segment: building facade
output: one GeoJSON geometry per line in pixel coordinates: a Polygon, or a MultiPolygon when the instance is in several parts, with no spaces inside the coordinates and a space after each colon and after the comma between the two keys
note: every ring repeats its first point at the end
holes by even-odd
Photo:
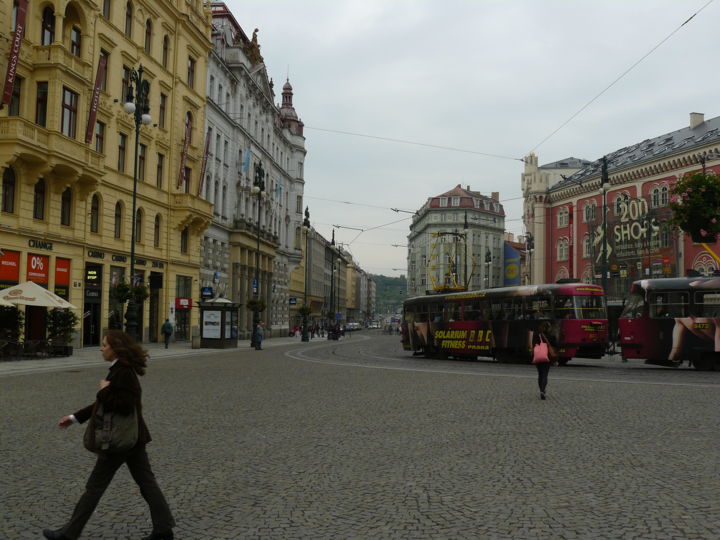
{"type": "MultiPolygon", "coordinates": [[[[257,293],[266,306],[261,315],[271,335],[285,335],[290,325],[290,276],[302,258],[302,220],[304,181],[303,165],[306,153],[304,143],[303,126],[293,106],[293,90],[288,80],[283,86],[281,103],[276,105],[272,81],[268,76],[257,39],[257,30],[250,39],[224,3],[213,3],[213,49],[209,57],[207,130],[208,154],[203,197],[214,205],[213,221],[202,241],[203,261],[202,282],[206,295],[223,296],[245,306],[257,293]],[[264,182],[264,190],[258,194],[251,192],[256,179],[264,182]]],[[[252,313],[244,306],[239,317],[240,336],[249,337],[252,327],[252,313]]]]}
{"type": "MultiPolygon", "coordinates": [[[[3,177],[0,276],[1,288],[30,279],[59,294],[75,305],[82,324],[75,345],[98,345],[104,328],[123,326],[123,304],[117,299],[117,284],[124,282],[148,293],[139,310],[139,331],[142,341],[157,341],[165,317],[175,321],[177,339],[189,339],[199,319],[192,303],[200,266],[199,242],[212,217],[211,205],[198,197],[204,121],[206,65],[210,46],[210,10],[200,1],[178,2],[144,0],[89,2],[63,0],[40,2],[14,0],[0,3],[0,17],[11,40],[0,42],[0,57],[8,59],[5,77],[10,91],[0,116],[0,167],[3,177]],[[143,126],[136,141],[134,117],[122,109],[133,83],[132,72],[142,66],[152,124],[143,126]],[[129,276],[132,229],[136,236],[135,276],[129,276]],[[137,162],[137,189],[133,186],[137,162]],[[137,211],[132,213],[134,193],[137,211]]],[[[45,312],[28,309],[26,313],[26,339],[43,339],[45,312]]]]}
{"type": "Polygon", "coordinates": [[[489,197],[458,185],[450,191],[428,199],[413,217],[408,238],[408,296],[417,296],[435,292],[470,289],[479,289],[501,286],[503,282],[503,257],[505,214],[496,191],[489,197]]]}
{"type": "MultiPolygon", "coordinates": [[[[609,183],[602,185],[602,159],[597,160],[552,186],[539,183],[525,192],[525,219],[527,230],[535,230],[535,249],[532,255],[534,283],[553,282],[563,278],[574,278],[587,282],[601,283],[605,268],[609,299],[619,299],[625,297],[632,281],[645,278],[685,276],[691,269],[706,276],[720,269],[715,255],[717,243],[708,244],[707,249],[670,225],[669,192],[675,182],[686,174],[702,170],[720,172],[720,164],[713,160],[720,155],[720,117],[705,120],[703,114],[691,113],[689,126],[608,153],[606,158],[609,183]],[[606,236],[608,246],[603,250],[603,240],[606,236]],[[603,228],[603,212],[607,218],[603,228]]],[[[537,158],[531,155],[526,158],[523,181],[537,173],[537,158]]]]}

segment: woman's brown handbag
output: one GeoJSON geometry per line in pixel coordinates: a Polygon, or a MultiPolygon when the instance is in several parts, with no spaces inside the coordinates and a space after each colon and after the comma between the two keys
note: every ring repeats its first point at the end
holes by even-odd
{"type": "Polygon", "coordinates": [[[96,402],[84,435],[84,445],[87,450],[96,453],[116,453],[127,452],[137,444],[139,432],[137,411],[134,407],[130,415],[124,415],[109,411],[105,412],[102,403],[96,402]]]}

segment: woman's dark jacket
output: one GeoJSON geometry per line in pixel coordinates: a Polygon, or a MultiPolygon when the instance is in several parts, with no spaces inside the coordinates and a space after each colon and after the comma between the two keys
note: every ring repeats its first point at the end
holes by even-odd
{"type": "MultiPolygon", "coordinates": [[[[146,444],[151,441],[151,436],[143,418],[141,396],[142,392],[138,377],[134,369],[119,359],[110,369],[106,378],[111,384],[99,391],[96,396],[98,401],[103,404],[104,410],[116,412],[120,414],[131,414],[133,409],[137,407],[138,425],[138,444],[146,444]]],[[[79,423],[84,423],[91,417],[94,403],[73,414],[79,423]]]]}

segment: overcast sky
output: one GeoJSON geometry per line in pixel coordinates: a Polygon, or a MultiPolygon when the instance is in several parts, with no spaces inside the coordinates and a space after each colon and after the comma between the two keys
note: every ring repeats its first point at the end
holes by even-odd
{"type": "Polygon", "coordinates": [[[362,232],[346,228],[336,229],[336,241],[344,243],[359,265],[369,273],[398,276],[405,273],[410,214],[392,212],[391,207],[415,212],[429,198],[461,184],[486,195],[498,190],[506,212],[506,229],[516,234],[523,233],[520,179],[525,155],[534,150],[542,164],[570,157],[594,160],[612,151],[689,125],[689,112],[702,112],[708,119],[720,115],[720,31],[720,0],[272,0],[229,0],[227,4],[249,37],[257,26],[259,44],[279,102],[282,85],[289,73],[296,109],[305,126],[307,156],[305,163],[305,202],[310,208],[312,225],[329,240],[333,225],[366,229],[362,232]],[[558,133],[538,144],[699,10],[698,14],[558,133]],[[459,149],[466,152],[332,133],[326,129],[459,149]]]}

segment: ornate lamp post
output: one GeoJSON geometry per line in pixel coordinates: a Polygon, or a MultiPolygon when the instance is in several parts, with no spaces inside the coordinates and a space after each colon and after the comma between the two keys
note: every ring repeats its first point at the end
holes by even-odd
{"type": "Polygon", "coordinates": [[[470,281],[468,275],[467,258],[468,260],[468,244],[469,228],[467,215],[467,211],[465,211],[464,216],[464,228],[463,232],[464,236],[464,273],[463,277],[464,285],[464,290],[469,290],[470,286],[470,281]]]}
{"type": "MultiPolygon", "coordinates": [[[[131,291],[135,284],[135,256],[137,225],[136,207],[137,203],[137,190],[139,155],[139,139],[141,125],[149,125],[152,121],[149,111],[149,97],[150,83],[143,79],[143,68],[141,63],[137,70],[131,68],[126,99],[122,109],[128,114],[133,115],[135,123],[135,151],[133,181],[131,230],[130,275],[131,291]]],[[[126,320],[126,332],[137,341],[139,341],[137,307],[134,293],[129,298],[125,316],[126,320]]]]}
{"type": "Polygon", "coordinates": [[[490,288],[490,265],[492,261],[492,256],[491,252],[489,248],[487,248],[485,255],[486,270],[486,274],[485,278],[486,282],[486,288],[490,288]]]}
{"type": "Polygon", "coordinates": [[[308,242],[311,226],[309,216],[310,218],[309,208],[306,207],[304,220],[303,221],[303,227],[305,231],[305,259],[304,294],[304,300],[302,316],[303,322],[302,334],[301,341],[305,342],[309,342],[308,323],[308,313],[309,309],[307,304],[308,302],[308,276],[312,274],[309,271],[309,266],[310,260],[308,248],[308,242]]]}
{"type": "Polygon", "coordinates": [[[251,340],[251,345],[255,345],[255,331],[259,322],[260,305],[259,292],[260,252],[260,233],[261,203],[262,197],[265,192],[265,186],[264,179],[265,173],[261,161],[254,165],[254,179],[251,193],[257,196],[258,209],[256,235],[257,243],[256,247],[255,268],[255,274],[253,282],[253,298],[254,302],[253,311],[253,326],[251,340]]]}
{"type": "Polygon", "coordinates": [[[335,281],[335,259],[334,248],[335,244],[334,231],[333,227],[332,233],[332,237],[330,246],[331,254],[331,278],[330,297],[329,320],[328,335],[328,339],[331,339],[331,333],[334,326],[334,322],[335,312],[334,307],[335,303],[334,299],[335,291],[334,287],[335,281]]]}

